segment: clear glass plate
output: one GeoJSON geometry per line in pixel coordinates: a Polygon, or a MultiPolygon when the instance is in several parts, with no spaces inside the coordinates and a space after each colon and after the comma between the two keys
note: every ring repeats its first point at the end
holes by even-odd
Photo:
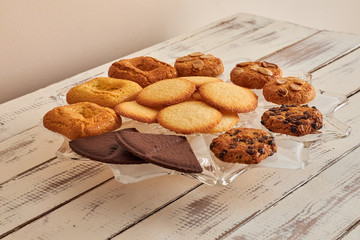
{"type": "MultiPolygon", "coordinates": [[[[201,182],[210,185],[218,185],[222,186],[227,185],[241,174],[250,169],[259,167],[295,169],[303,169],[310,161],[308,150],[313,143],[321,141],[328,141],[334,139],[349,136],[351,128],[339,121],[334,116],[334,112],[347,103],[347,97],[340,95],[331,93],[327,93],[319,90],[316,97],[312,102],[308,103],[309,106],[315,106],[323,113],[324,126],[318,132],[301,137],[295,137],[282,134],[271,133],[275,138],[278,148],[278,152],[267,158],[260,163],[251,165],[227,163],[223,162],[216,158],[209,148],[212,139],[220,134],[195,134],[186,136],[197,158],[203,169],[203,172],[199,174],[188,174],[175,171],[151,164],[123,165],[107,164],[112,171],[116,180],[122,183],[132,183],[159,176],[170,175],[181,175],[197,179],[201,182]]],[[[239,114],[241,120],[236,126],[241,127],[259,128],[269,132],[260,123],[260,119],[264,111],[276,105],[270,103],[265,101],[260,90],[255,90],[259,98],[259,106],[255,111],[245,114],[239,114]]],[[[169,134],[176,134],[156,124],[147,124],[123,118],[123,124],[121,129],[135,127],[138,131],[146,133],[169,134]]],[[[69,146],[69,142],[67,138],[57,152],[57,157],[64,160],[90,160],[73,152],[69,146]]]]}

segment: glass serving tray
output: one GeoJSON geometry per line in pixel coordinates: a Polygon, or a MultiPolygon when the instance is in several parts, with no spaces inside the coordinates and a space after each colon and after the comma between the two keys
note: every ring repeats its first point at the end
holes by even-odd
{"type": "MultiPolygon", "coordinates": [[[[317,90],[317,95],[315,99],[307,104],[310,106],[315,106],[323,113],[323,127],[315,133],[300,137],[288,136],[289,135],[271,133],[275,138],[278,148],[278,152],[267,158],[260,163],[251,165],[228,163],[223,162],[216,158],[209,148],[211,140],[221,134],[194,134],[185,136],[189,142],[197,158],[203,169],[203,173],[193,174],[179,172],[151,164],[139,164],[129,165],[107,164],[112,171],[116,180],[122,183],[132,183],[155,177],[167,175],[181,175],[196,179],[208,185],[218,185],[222,186],[227,185],[233,181],[238,176],[248,170],[254,168],[274,168],[301,169],[305,167],[310,161],[308,150],[313,143],[321,141],[323,142],[348,136],[350,134],[351,128],[339,121],[334,117],[334,112],[343,106],[347,103],[347,98],[344,96],[317,90]]],[[[268,109],[277,105],[265,101],[262,94],[262,90],[254,90],[259,98],[259,104],[256,110],[250,113],[240,114],[240,122],[234,127],[244,127],[259,128],[270,132],[260,124],[260,119],[263,113],[268,109]]],[[[136,128],[139,132],[162,134],[177,134],[162,127],[158,124],[150,124],[142,123],[129,119],[123,117],[123,126],[119,129],[128,128],[136,128]]],[[[63,160],[78,160],[76,161],[90,160],[73,152],[69,146],[69,140],[65,139],[63,144],[56,153],[57,157],[63,160]]],[[[311,75],[307,74],[301,77],[305,80],[311,80],[311,75]]]]}

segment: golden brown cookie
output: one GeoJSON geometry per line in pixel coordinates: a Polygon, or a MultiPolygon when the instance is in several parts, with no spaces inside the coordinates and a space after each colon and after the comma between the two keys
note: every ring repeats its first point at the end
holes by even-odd
{"type": "Polygon", "coordinates": [[[251,164],[255,164],[259,163],[263,160],[269,156],[273,155],[277,150],[277,146],[274,138],[264,131],[259,129],[249,128],[234,128],[221,135],[214,139],[210,145],[210,149],[215,155],[219,159],[225,162],[234,163],[251,164]]]}
{"type": "Polygon", "coordinates": [[[255,89],[262,89],[266,83],[270,82],[278,78],[282,78],[282,71],[277,65],[273,63],[269,63],[265,61],[260,62],[242,62],[235,65],[237,66],[231,70],[230,77],[231,81],[235,84],[246,88],[255,89]]]}
{"type": "Polygon", "coordinates": [[[205,102],[214,107],[220,110],[224,111],[241,113],[250,112],[256,109],[258,105],[258,98],[256,94],[252,90],[235,85],[231,83],[223,82],[210,82],[202,85],[199,89],[201,96],[205,102]]]}
{"type": "Polygon", "coordinates": [[[133,81],[139,84],[140,86],[145,87],[160,80],[173,78],[178,76],[176,70],[173,66],[154,58],[145,56],[141,56],[130,59],[123,59],[113,63],[110,67],[108,71],[108,76],[114,78],[125,79],[133,81]]]}
{"type": "Polygon", "coordinates": [[[279,107],[274,107],[264,112],[261,118],[261,123],[268,129],[273,132],[285,134],[295,136],[303,136],[308,134],[313,133],[322,128],[323,124],[323,120],[322,115],[320,111],[314,107],[310,107],[307,105],[283,105],[279,107]]]}
{"type": "Polygon", "coordinates": [[[206,133],[219,133],[227,131],[234,127],[239,121],[240,119],[237,113],[227,112],[221,112],[222,114],[222,119],[220,123],[218,124],[213,128],[207,131],[206,133]]]}
{"type": "Polygon", "coordinates": [[[180,134],[189,134],[196,133],[205,132],[211,129],[221,122],[222,116],[221,112],[203,102],[199,101],[188,101],[167,107],[159,111],[157,118],[158,123],[163,127],[180,134]]]}
{"type": "Polygon", "coordinates": [[[137,94],[142,88],[140,85],[132,81],[127,80],[104,77],[99,77],[86,82],[82,84],[76,86],[72,88],[67,92],[66,97],[67,103],[71,104],[81,102],[92,102],[97,104],[101,106],[113,108],[118,104],[122,102],[134,100],[137,94]]]}
{"type": "Polygon", "coordinates": [[[72,140],[83,137],[97,135],[113,131],[122,125],[121,117],[116,114],[114,110],[109,108],[100,106],[94,103],[82,102],[73,104],[57,107],[46,113],[43,118],[43,123],[44,127],[52,131],[59,133],[72,140]]]}
{"type": "Polygon", "coordinates": [[[315,88],[309,83],[299,78],[295,77],[289,77],[285,78],[280,78],[276,80],[265,85],[263,89],[263,93],[265,100],[278,104],[304,104],[309,102],[315,98],[316,94],[315,88]]]}
{"type": "Polygon", "coordinates": [[[182,77],[182,78],[192,82],[196,85],[196,88],[198,88],[202,85],[206,83],[213,82],[224,82],[221,79],[213,77],[201,76],[190,76],[186,77],[182,77]]]}
{"type": "Polygon", "coordinates": [[[220,58],[215,57],[210,54],[204,54],[200,52],[195,52],[185,56],[176,59],[174,66],[177,71],[179,76],[206,76],[215,77],[219,75],[224,72],[224,67],[222,62],[220,58]]]}
{"type": "Polygon", "coordinates": [[[126,117],[136,120],[140,122],[151,123],[155,123],[157,122],[156,118],[159,110],[154,108],[147,107],[139,104],[135,101],[131,101],[127,102],[124,102],[117,105],[116,105],[114,109],[117,114],[126,117]]]}
{"type": "Polygon", "coordinates": [[[172,79],[168,79],[160,81],[146,87],[140,91],[136,97],[136,102],[142,105],[150,107],[160,108],[182,102],[189,98],[195,91],[195,84],[187,80],[179,78],[172,79]]]}

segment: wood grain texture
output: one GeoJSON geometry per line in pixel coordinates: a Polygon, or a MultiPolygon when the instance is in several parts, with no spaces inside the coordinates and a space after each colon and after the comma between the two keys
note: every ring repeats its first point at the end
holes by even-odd
{"type": "MultiPolygon", "coordinates": [[[[206,239],[227,236],[233,232],[234,239],[239,239],[238,233],[254,222],[262,222],[263,217],[279,205],[291,207],[290,199],[311,196],[316,183],[323,183],[327,189],[331,188],[320,176],[330,177],[329,169],[341,175],[342,182],[335,182],[341,195],[343,200],[332,199],[330,191],[323,202],[319,194],[315,205],[311,209],[308,205],[292,210],[273,225],[278,227],[285,222],[295,223],[291,218],[296,215],[300,219],[313,218],[319,229],[332,214],[341,221],[343,230],[356,222],[356,214],[352,214],[348,219],[342,219],[342,215],[335,211],[321,214],[321,209],[328,210],[327,202],[348,212],[351,204],[358,201],[358,191],[354,190],[356,173],[345,169],[355,162],[350,152],[357,150],[360,140],[359,134],[352,134],[347,138],[321,144],[311,150],[310,154],[314,161],[304,169],[298,171],[282,169],[254,169],[242,175],[228,187],[220,188],[201,185],[196,181],[179,176],[156,178],[134,184],[124,185],[111,180],[112,174],[106,166],[97,163],[63,162],[52,158],[52,152],[60,140],[52,138],[38,126],[39,120],[45,112],[57,105],[57,95],[64,92],[72,86],[96,76],[104,76],[111,62],[18,99],[0,105],[0,110],[3,114],[0,118],[0,150],[0,166],[9,167],[9,173],[4,174],[0,188],[0,236],[6,235],[6,239],[69,239],[73,238],[98,239],[115,237],[115,239],[206,239]],[[40,145],[50,147],[46,151],[40,145]],[[346,195],[347,190],[355,193],[346,195]],[[341,183],[349,187],[343,189],[341,183]]],[[[293,70],[314,71],[314,84],[351,96],[360,86],[360,82],[351,80],[358,76],[359,48],[360,37],[348,34],[324,32],[254,16],[241,14],[210,25],[190,34],[183,35],[127,56],[152,55],[164,61],[173,62],[177,56],[193,51],[205,51],[221,57],[226,65],[225,79],[235,63],[244,58],[263,59],[275,62],[285,69],[293,70]],[[351,86],[340,87],[339,78],[351,86]]],[[[353,127],[353,132],[360,132],[360,111],[356,103],[360,100],[359,93],[350,98],[350,104],[337,112],[336,117],[353,127]]],[[[286,236],[300,230],[293,224],[284,232],[280,233],[286,236]]],[[[308,236],[322,234],[310,229],[308,236]]],[[[357,227],[346,236],[356,234],[357,227]]],[[[335,229],[332,234],[341,234],[335,229]]]]}

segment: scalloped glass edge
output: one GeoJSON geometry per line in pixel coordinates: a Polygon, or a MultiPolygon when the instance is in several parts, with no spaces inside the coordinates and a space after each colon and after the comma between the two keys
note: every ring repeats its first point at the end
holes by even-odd
{"type": "MultiPolygon", "coordinates": [[[[351,128],[338,120],[334,116],[335,111],[347,104],[347,100],[346,96],[322,91],[318,90],[316,98],[307,105],[311,106],[315,106],[323,113],[324,125],[317,133],[308,135],[301,137],[295,137],[282,134],[271,133],[260,124],[260,119],[263,112],[272,107],[278,106],[265,101],[256,89],[255,91],[259,97],[259,105],[257,109],[251,113],[239,114],[240,122],[234,127],[244,127],[259,128],[268,132],[275,137],[278,148],[278,152],[267,158],[260,163],[251,165],[228,163],[223,162],[216,158],[209,148],[211,140],[221,134],[194,134],[186,136],[197,158],[203,169],[203,173],[193,174],[179,172],[151,164],[122,165],[114,164],[107,164],[113,173],[115,180],[125,184],[138,182],[155,177],[169,175],[181,175],[195,179],[205,184],[212,186],[216,185],[221,186],[225,186],[229,184],[241,174],[253,168],[272,168],[303,169],[310,161],[308,151],[309,147],[316,142],[325,142],[331,140],[348,136],[351,132],[351,128]]],[[[123,126],[119,129],[135,127],[141,132],[163,134],[176,134],[156,124],[147,124],[123,118],[123,126]]],[[[74,153],[69,146],[69,141],[66,137],[64,142],[55,155],[62,160],[91,160],[74,153]]]]}

